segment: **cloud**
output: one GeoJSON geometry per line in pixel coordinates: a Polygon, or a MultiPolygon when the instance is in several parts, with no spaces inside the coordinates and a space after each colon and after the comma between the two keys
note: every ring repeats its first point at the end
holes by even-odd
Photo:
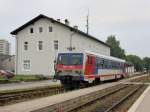
{"type": "Polygon", "coordinates": [[[6,37],[12,44],[13,49],[12,52],[14,55],[15,51],[15,39],[9,35],[10,32],[23,24],[34,17],[41,13],[56,19],[59,18],[63,21],[66,18],[70,19],[71,25],[78,25],[81,30],[85,31],[86,17],[88,8],[90,11],[90,34],[95,36],[104,41],[105,41],[108,35],[115,34],[120,41],[122,46],[127,52],[136,54],[142,57],[146,56],[150,56],[150,52],[148,52],[148,46],[150,43],[150,31],[149,33],[150,25],[150,0],[54,0],[0,0],[0,10],[1,18],[0,25],[1,23],[0,30],[1,32],[0,37],[6,37]],[[134,46],[133,44],[134,41],[134,46]]]}

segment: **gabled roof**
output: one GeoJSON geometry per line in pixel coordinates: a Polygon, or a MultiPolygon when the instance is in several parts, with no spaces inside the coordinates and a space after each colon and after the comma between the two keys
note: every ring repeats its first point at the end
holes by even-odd
{"type": "Polygon", "coordinates": [[[65,27],[69,28],[71,31],[74,31],[80,34],[90,38],[101,43],[102,44],[108,47],[111,47],[109,45],[98,39],[84,32],[74,28],[70,26],[58,21],[54,19],[49,17],[42,14],[40,14],[40,15],[34,18],[28,22],[16,29],[9,34],[15,35],[20,31],[24,29],[26,27],[32,24],[42,18],[45,18],[49,20],[53,23],[57,23],[64,26],[65,27]]]}

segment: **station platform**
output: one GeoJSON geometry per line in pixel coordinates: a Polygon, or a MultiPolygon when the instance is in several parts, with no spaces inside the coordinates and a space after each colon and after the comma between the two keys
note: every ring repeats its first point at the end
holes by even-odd
{"type": "Polygon", "coordinates": [[[150,112],[150,85],[149,85],[142,95],[138,98],[138,99],[128,111],[129,112],[150,112]]]}
{"type": "Polygon", "coordinates": [[[41,109],[42,108],[48,107],[48,106],[60,103],[61,102],[63,102],[71,99],[76,98],[80,96],[88,94],[93,92],[96,91],[104,89],[110,87],[120,84],[124,83],[133,79],[141,77],[141,76],[137,77],[134,77],[129,79],[125,79],[115,82],[107,83],[100,85],[95,86],[93,87],[81,89],[72,91],[73,92],[69,92],[56,95],[46,97],[42,98],[36,99],[29,101],[22,102],[11,105],[5,106],[0,107],[0,112],[30,112],[41,109]]]}
{"type": "MultiPolygon", "coordinates": [[[[57,85],[61,84],[60,81],[57,80],[55,83],[53,80],[43,80],[45,81],[41,81],[27,82],[14,83],[4,84],[0,84],[0,92],[3,91],[11,90],[22,89],[26,89],[30,88],[39,87],[46,86],[57,85]]],[[[137,74],[141,74],[139,73],[132,73],[132,75],[130,76],[137,74]]],[[[141,77],[140,75],[139,77],[141,77]]]]}
{"type": "Polygon", "coordinates": [[[60,84],[60,81],[55,82],[52,80],[46,80],[44,81],[40,81],[28,82],[14,83],[4,84],[0,84],[0,91],[14,90],[19,89],[24,89],[38,87],[47,86],[56,85],[60,84]]]}
{"type": "Polygon", "coordinates": [[[119,82],[121,81],[117,82],[108,83],[96,86],[88,88],[76,90],[71,92],[64,93],[52,96],[41,98],[29,101],[21,102],[16,104],[5,106],[0,107],[0,112],[31,112],[42,108],[47,107],[51,105],[58,104],[58,103],[66,101],[83,95],[88,94],[92,92],[104,89],[110,87],[120,84],[123,81],[119,82]]]}

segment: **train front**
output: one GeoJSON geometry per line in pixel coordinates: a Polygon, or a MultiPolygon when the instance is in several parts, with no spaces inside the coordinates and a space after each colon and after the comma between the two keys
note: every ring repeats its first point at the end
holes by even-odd
{"type": "Polygon", "coordinates": [[[83,73],[83,53],[59,53],[58,56],[56,64],[56,78],[61,81],[61,83],[64,85],[68,85],[66,86],[71,85],[69,86],[73,85],[80,84],[80,83],[83,79],[84,78],[83,73]]]}

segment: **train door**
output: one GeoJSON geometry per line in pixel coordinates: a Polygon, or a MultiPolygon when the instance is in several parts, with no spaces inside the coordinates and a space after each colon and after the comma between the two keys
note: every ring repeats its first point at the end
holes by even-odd
{"type": "Polygon", "coordinates": [[[126,77],[128,74],[128,65],[126,63],[122,64],[123,68],[122,66],[123,70],[123,77],[126,77]]]}
{"type": "Polygon", "coordinates": [[[92,75],[94,72],[94,56],[87,55],[86,60],[85,71],[85,75],[92,75]]]}

